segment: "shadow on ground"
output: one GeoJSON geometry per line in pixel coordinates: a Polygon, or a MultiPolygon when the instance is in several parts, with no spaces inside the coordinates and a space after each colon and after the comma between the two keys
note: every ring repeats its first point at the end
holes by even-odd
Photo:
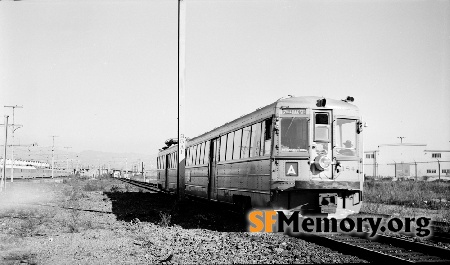
{"type": "Polygon", "coordinates": [[[228,205],[221,204],[204,200],[191,200],[187,199],[183,202],[178,202],[175,196],[161,193],[137,192],[105,192],[105,195],[112,201],[112,211],[116,216],[118,220],[130,222],[136,218],[143,222],[150,222],[161,225],[178,225],[187,229],[205,229],[224,232],[239,232],[246,231],[246,219],[244,215],[231,212],[228,205]]]}

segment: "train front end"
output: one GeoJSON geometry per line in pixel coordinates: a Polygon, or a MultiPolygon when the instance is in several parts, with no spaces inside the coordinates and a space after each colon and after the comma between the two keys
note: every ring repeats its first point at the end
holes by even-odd
{"type": "Polygon", "coordinates": [[[363,171],[363,155],[362,120],[358,108],[349,102],[354,100],[350,97],[345,100],[334,100],[315,97],[297,98],[294,97],[278,101],[275,117],[273,123],[273,144],[271,194],[271,206],[278,209],[284,209],[290,212],[297,211],[304,216],[322,216],[340,218],[344,218],[350,214],[359,212],[362,202],[364,176],[363,171]]]}

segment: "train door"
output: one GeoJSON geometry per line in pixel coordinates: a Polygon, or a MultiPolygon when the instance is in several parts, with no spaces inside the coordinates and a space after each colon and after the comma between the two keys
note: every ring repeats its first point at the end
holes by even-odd
{"type": "Polygon", "coordinates": [[[209,156],[209,162],[210,160],[208,171],[209,169],[208,179],[209,177],[208,186],[208,199],[217,200],[217,174],[216,170],[217,160],[217,155],[219,150],[218,146],[220,143],[220,138],[216,138],[216,139],[211,140],[209,156]]]}
{"type": "MultiPolygon", "coordinates": [[[[313,142],[311,148],[311,165],[315,164],[320,166],[322,161],[330,161],[333,159],[332,154],[333,147],[332,144],[332,120],[333,122],[331,110],[315,110],[313,113],[313,142]]],[[[330,179],[334,178],[333,177],[331,167],[328,165],[316,171],[315,167],[312,167],[315,176],[317,173],[320,177],[324,177],[330,179]]]]}

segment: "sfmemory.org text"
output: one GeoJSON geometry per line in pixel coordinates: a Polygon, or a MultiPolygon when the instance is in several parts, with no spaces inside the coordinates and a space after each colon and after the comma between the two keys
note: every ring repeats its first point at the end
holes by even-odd
{"type": "Polygon", "coordinates": [[[430,227],[431,222],[431,218],[424,217],[412,218],[408,217],[402,218],[388,218],[390,219],[367,217],[346,218],[338,220],[334,218],[314,217],[300,217],[300,211],[295,211],[290,215],[286,216],[283,211],[265,210],[253,210],[248,215],[248,220],[249,224],[248,231],[253,232],[284,232],[288,230],[295,233],[302,232],[345,232],[349,233],[356,232],[365,232],[368,228],[370,232],[369,237],[376,236],[377,233],[386,231],[397,232],[402,231],[406,233],[414,233],[419,237],[427,237],[431,235],[431,231],[430,227]]]}

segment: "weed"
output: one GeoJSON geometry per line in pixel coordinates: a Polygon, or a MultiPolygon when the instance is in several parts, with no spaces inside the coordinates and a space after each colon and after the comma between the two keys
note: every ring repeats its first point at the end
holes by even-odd
{"type": "Polygon", "coordinates": [[[173,217],[169,214],[164,212],[159,212],[160,220],[159,225],[163,227],[169,227],[171,224],[171,217],[173,217]]]}
{"type": "Polygon", "coordinates": [[[381,181],[373,180],[369,180],[365,182],[364,189],[364,195],[365,201],[370,202],[397,205],[402,205],[411,207],[415,207],[427,209],[450,209],[450,203],[448,202],[450,199],[450,183],[442,182],[405,181],[394,181],[379,180],[381,181]]]}
{"type": "Polygon", "coordinates": [[[126,192],[131,192],[133,188],[133,186],[129,184],[125,184],[125,188],[126,192]]]}
{"type": "Polygon", "coordinates": [[[80,214],[78,210],[73,209],[73,210],[70,211],[70,214],[68,218],[62,220],[61,222],[62,226],[67,228],[69,233],[76,233],[80,232],[80,220],[79,216],[80,214]]]}
{"type": "Polygon", "coordinates": [[[110,188],[110,192],[113,193],[115,193],[122,192],[120,188],[118,186],[114,185],[110,188]]]}

